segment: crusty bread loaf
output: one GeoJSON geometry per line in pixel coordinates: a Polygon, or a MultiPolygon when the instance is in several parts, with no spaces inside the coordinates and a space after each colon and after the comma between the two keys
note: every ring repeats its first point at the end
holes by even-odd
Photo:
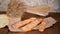
{"type": "Polygon", "coordinates": [[[14,24],[11,26],[15,29],[19,29],[18,28],[27,24],[35,20],[37,18],[32,18],[25,20],[14,24]]]}
{"type": "Polygon", "coordinates": [[[26,32],[31,30],[35,27],[40,23],[42,22],[42,18],[38,18],[40,19],[37,19],[28,24],[21,28],[23,32],[26,32]]]}
{"type": "Polygon", "coordinates": [[[46,27],[48,24],[48,20],[43,21],[40,25],[39,30],[41,32],[43,32],[46,28],[46,27]]]}
{"type": "Polygon", "coordinates": [[[44,6],[33,7],[29,7],[25,10],[28,10],[26,12],[38,15],[43,16],[44,16],[48,15],[49,11],[50,11],[51,7],[50,5],[42,5],[44,6]]]}
{"type": "Polygon", "coordinates": [[[24,12],[25,11],[23,5],[24,7],[24,4],[20,2],[19,4],[18,0],[10,0],[10,3],[8,4],[7,15],[11,17],[21,17],[24,12]]]}

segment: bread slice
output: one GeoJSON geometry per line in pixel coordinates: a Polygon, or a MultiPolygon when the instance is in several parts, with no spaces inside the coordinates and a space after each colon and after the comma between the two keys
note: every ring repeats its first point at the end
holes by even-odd
{"type": "Polygon", "coordinates": [[[9,19],[7,15],[5,14],[0,14],[0,28],[2,28],[9,24],[8,18],[9,19]]]}

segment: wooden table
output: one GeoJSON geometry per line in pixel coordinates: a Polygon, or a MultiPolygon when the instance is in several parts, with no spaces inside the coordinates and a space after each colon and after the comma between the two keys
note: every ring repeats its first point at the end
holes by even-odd
{"type": "MultiPolygon", "coordinates": [[[[18,32],[13,32],[9,31],[8,27],[7,26],[4,28],[0,29],[0,34],[60,34],[60,13],[51,13],[47,16],[45,17],[52,17],[57,20],[57,23],[55,24],[51,27],[46,29],[44,32],[40,32],[36,30],[31,31],[27,32],[20,32],[16,33],[18,32]]],[[[33,16],[32,14],[29,14],[29,17],[28,15],[28,12],[27,15],[29,18],[30,17],[33,16]]],[[[6,12],[1,12],[4,14],[6,12]]],[[[40,16],[34,15],[35,16],[38,17],[40,16]]],[[[25,14],[24,13],[24,15],[25,15],[25,14]]],[[[25,16],[25,18],[26,18],[26,17],[25,16]]]]}

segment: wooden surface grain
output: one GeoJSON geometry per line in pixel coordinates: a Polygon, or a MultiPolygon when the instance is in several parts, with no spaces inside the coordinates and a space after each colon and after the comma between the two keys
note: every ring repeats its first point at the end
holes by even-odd
{"type": "MultiPolygon", "coordinates": [[[[52,17],[57,20],[57,23],[52,26],[53,27],[47,28],[44,32],[40,32],[36,30],[34,30],[27,32],[13,32],[9,31],[8,27],[2,28],[0,30],[0,34],[60,34],[60,13],[49,13],[49,15],[45,17],[52,17]]],[[[24,13],[23,19],[27,19],[28,16],[28,18],[31,17],[39,17],[41,16],[30,14],[26,13],[25,15],[24,13]],[[27,16],[27,17],[26,18],[26,16],[27,16]]],[[[4,11],[3,15],[5,13],[4,11]]],[[[44,16],[43,18],[45,18],[44,16]]]]}

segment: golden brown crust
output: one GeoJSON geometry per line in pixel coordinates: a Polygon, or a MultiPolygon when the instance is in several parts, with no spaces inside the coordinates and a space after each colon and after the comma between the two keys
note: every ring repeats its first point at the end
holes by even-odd
{"type": "Polygon", "coordinates": [[[26,32],[31,30],[35,27],[40,23],[41,23],[42,19],[40,18],[38,19],[37,19],[33,21],[25,26],[21,28],[23,32],[26,32]]]}
{"type": "Polygon", "coordinates": [[[42,32],[44,31],[48,23],[48,20],[47,20],[43,22],[42,21],[40,28],[39,26],[39,31],[42,32]]]}
{"type": "Polygon", "coordinates": [[[18,29],[18,28],[27,24],[30,23],[30,22],[35,20],[37,18],[31,18],[26,20],[25,20],[18,23],[13,24],[12,26],[14,29],[18,29]]]}

